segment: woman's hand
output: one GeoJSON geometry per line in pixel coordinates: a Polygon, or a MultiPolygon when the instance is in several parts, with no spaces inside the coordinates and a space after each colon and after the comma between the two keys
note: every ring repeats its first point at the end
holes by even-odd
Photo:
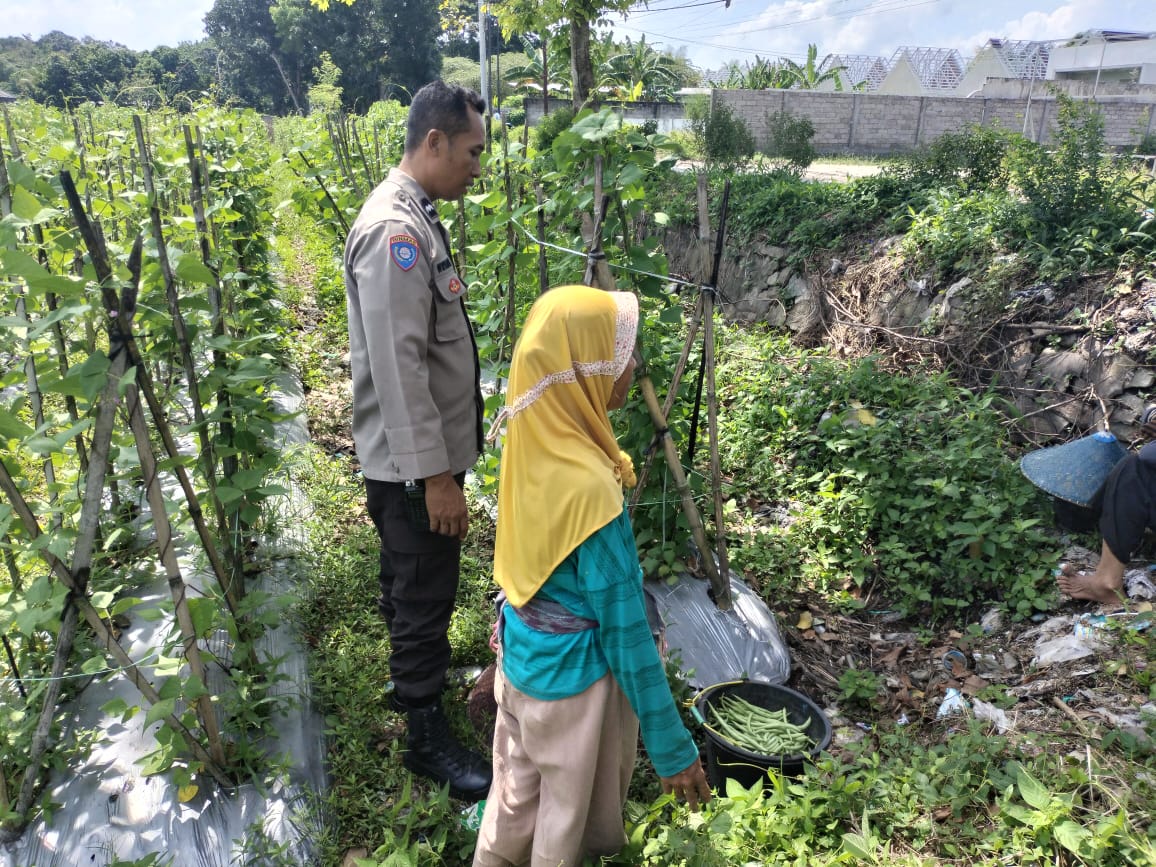
{"type": "Polygon", "coordinates": [[[671,793],[686,800],[692,811],[697,811],[700,803],[710,802],[712,796],[701,761],[696,758],[694,762],[680,773],[670,777],[660,777],[663,793],[671,793]]]}

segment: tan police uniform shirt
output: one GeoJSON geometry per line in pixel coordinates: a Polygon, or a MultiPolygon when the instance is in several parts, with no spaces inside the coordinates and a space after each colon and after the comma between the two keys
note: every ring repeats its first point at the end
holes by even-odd
{"type": "Polygon", "coordinates": [[[464,304],[466,289],[453,264],[448,237],[428,196],[414,179],[395,167],[364,203],[346,241],[345,274],[353,386],[353,438],[365,477],[388,482],[425,478],[447,471],[456,474],[469,469],[477,461],[482,445],[482,403],[477,349],[464,304]]]}

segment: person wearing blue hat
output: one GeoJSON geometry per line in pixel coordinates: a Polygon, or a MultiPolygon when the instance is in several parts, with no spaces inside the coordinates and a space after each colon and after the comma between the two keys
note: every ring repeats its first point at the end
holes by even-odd
{"type": "MultiPolygon", "coordinates": [[[[1128,454],[1115,464],[1096,498],[1099,509],[1099,525],[1102,537],[1101,555],[1098,565],[1092,574],[1078,572],[1065,563],[1056,579],[1059,591],[1075,599],[1118,605],[1124,598],[1124,575],[1128,563],[1138,548],[1146,530],[1156,530],[1156,442],[1148,442],[1138,452],[1128,454]]],[[[1156,438],[1156,405],[1144,411],[1141,424],[1141,435],[1150,440],[1156,438]]]]}

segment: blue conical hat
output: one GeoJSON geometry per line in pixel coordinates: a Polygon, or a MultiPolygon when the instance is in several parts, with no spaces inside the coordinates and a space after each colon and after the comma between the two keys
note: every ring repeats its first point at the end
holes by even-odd
{"type": "Polygon", "coordinates": [[[1093,434],[1067,443],[1030,452],[1020,460],[1021,470],[1032,483],[1047,493],[1067,502],[1086,507],[1090,505],[1097,492],[1117,462],[1127,454],[1114,435],[1106,431],[1099,431],[1093,434]]]}

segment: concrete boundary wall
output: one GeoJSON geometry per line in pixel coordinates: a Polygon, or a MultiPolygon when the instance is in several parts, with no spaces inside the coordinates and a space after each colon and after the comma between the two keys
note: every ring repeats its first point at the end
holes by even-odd
{"type": "MultiPolygon", "coordinates": [[[[782,110],[810,120],[815,129],[814,146],[821,152],[881,155],[910,151],[946,133],[960,131],[972,125],[999,126],[1045,144],[1053,141],[1057,108],[1054,98],[1023,98],[903,96],[862,93],[832,93],[796,90],[767,90],[755,91],[714,89],[709,96],[713,104],[726,105],[747,123],[760,147],[767,143],[767,116],[782,110]]],[[[1115,148],[1132,148],[1143,135],[1155,132],[1156,96],[1143,100],[1132,97],[1102,97],[1094,101],[1104,119],[1106,145],[1115,148]]],[[[629,122],[656,120],[664,133],[685,127],[685,114],[680,103],[617,103],[629,122]]],[[[541,100],[527,102],[527,121],[534,125],[542,116],[541,100]]],[[[551,100],[551,110],[570,104],[563,100],[551,100]]]]}

